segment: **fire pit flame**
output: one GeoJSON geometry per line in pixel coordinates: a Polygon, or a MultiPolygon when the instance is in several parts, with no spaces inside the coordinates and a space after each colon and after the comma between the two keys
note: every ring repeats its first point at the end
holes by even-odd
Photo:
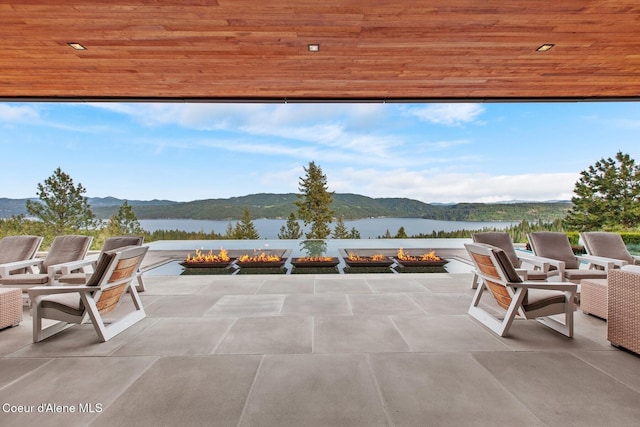
{"type": "Polygon", "coordinates": [[[442,258],[436,255],[434,250],[430,251],[432,252],[425,253],[419,256],[415,256],[409,255],[409,252],[405,253],[401,247],[397,253],[397,259],[403,261],[442,261],[442,258]]]}
{"type": "Polygon", "coordinates": [[[297,259],[298,262],[329,262],[334,260],[335,259],[331,257],[321,256],[309,256],[307,257],[302,257],[297,259]]]}
{"type": "Polygon", "coordinates": [[[282,257],[275,255],[270,255],[263,253],[259,253],[261,254],[252,256],[245,254],[238,258],[238,262],[242,263],[253,262],[278,262],[282,261],[282,257]]]}
{"type": "Polygon", "coordinates": [[[195,255],[192,256],[191,253],[187,254],[187,259],[186,257],[185,263],[189,264],[212,263],[226,263],[230,261],[228,253],[225,249],[221,249],[218,255],[214,255],[211,249],[208,254],[203,254],[201,251],[196,249],[195,251],[195,255]]]}
{"type": "Polygon", "coordinates": [[[348,253],[348,261],[383,261],[387,260],[387,257],[381,254],[375,254],[371,256],[362,256],[356,255],[352,253],[348,253]]]}

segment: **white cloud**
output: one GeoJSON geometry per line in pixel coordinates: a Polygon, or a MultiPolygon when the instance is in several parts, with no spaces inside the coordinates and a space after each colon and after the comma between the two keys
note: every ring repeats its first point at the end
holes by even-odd
{"type": "Polygon", "coordinates": [[[31,122],[35,121],[39,119],[39,113],[37,109],[30,106],[22,105],[16,105],[16,106],[5,104],[0,104],[0,121],[3,121],[11,123],[22,123],[31,122]]]}
{"type": "Polygon", "coordinates": [[[485,203],[515,200],[540,201],[555,200],[568,200],[572,197],[574,185],[579,174],[571,173],[524,174],[507,176],[499,175],[452,173],[439,171],[435,169],[415,171],[402,169],[382,171],[374,169],[358,169],[350,168],[333,172],[329,179],[336,192],[352,192],[377,197],[406,197],[429,203],[468,202],[480,202],[485,203]]]}
{"type": "Polygon", "coordinates": [[[451,126],[456,126],[464,123],[473,122],[485,111],[484,107],[478,104],[470,104],[460,103],[446,104],[431,104],[423,107],[411,108],[408,112],[423,121],[451,126]]]}
{"type": "Polygon", "coordinates": [[[614,127],[622,129],[629,129],[633,130],[636,129],[640,129],[640,119],[630,119],[620,118],[618,119],[610,120],[609,123],[614,127]]]}

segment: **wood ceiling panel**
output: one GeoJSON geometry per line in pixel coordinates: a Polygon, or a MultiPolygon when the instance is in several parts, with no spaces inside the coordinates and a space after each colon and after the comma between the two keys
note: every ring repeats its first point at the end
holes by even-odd
{"type": "Polygon", "coordinates": [[[414,99],[419,100],[598,99],[640,99],[640,4],[635,0],[527,0],[436,0],[422,3],[411,0],[382,1],[362,0],[259,0],[117,0],[19,1],[0,1],[0,99],[86,99],[301,100],[414,99]],[[541,53],[534,50],[543,43],[555,43],[553,50],[541,53]],[[73,51],[66,42],[78,42],[87,47],[87,51],[73,51]],[[320,51],[313,53],[307,50],[308,43],[320,43],[320,51]]]}

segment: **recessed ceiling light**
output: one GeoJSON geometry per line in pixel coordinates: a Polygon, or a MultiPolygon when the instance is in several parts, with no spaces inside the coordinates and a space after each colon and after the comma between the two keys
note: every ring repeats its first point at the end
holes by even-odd
{"type": "Polygon", "coordinates": [[[318,52],[320,49],[320,45],[318,44],[308,44],[308,51],[313,52],[318,52]]]}
{"type": "Polygon", "coordinates": [[[70,47],[76,50],[86,50],[86,49],[82,44],[74,42],[71,42],[67,43],[70,47]]]}
{"type": "Polygon", "coordinates": [[[548,43],[542,45],[536,49],[539,52],[544,52],[548,51],[555,46],[553,45],[555,44],[548,43]]]}

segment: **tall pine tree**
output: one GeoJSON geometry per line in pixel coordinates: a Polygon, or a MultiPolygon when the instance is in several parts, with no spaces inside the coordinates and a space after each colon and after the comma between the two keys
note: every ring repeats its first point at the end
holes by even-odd
{"type": "Polygon", "coordinates": [[[328,191],[327,178],[323,173],[321,168],[312,161],[304,170],[306,175],[300,178],[299,185],[299,190],[302,194],[297,194],[298,200],[295,201],[298,212],[298,217],[303,220],[306,226],[311,225],[310,231],[305,234],[306,239],[325,239],[332,233],[329,224],[331,224],[334,212],[331,208],[334,193],[328,191]]]}
{"type": "Polygon", "coordinates": [[[126,200],[125,200],[116,213],[111,216],[107,226],[108,234],[113,236],[120,235],[138,235],[144,232],[132,208],[126,200]]]}
{"type": "Polygon", "coordinates": [[[97,227],[98,223],[88,203],[88,199],[82,195],[87,192],[80,182],[76,187],[72,178],[58,167],[50,177],[37,185],[39,201],[27,200],[26,207],[29,214],[39,219],[55,233],[59,235],[77,231],[83,229],[91,229],[97,227]]]}
{"type": "Polygon", "coordinates": [[[580,231],[601,230],[631,229],[640,225],[640,168],[629,155],[618,152],[614,158],[601,159],[580,174],[580,178],[574,188],[573,206],[568,213],[565,222],[566,228],[580,231]]]}
{"type": "Polygon", "coordinates": [[[298,239],[302,236],[302,232],[299,224],[293,211],[289,216],[285,228],[284,224],[280,229],[278,236],[279,239],[298,239]]]}
{"type": "Polygon", "coordinates": [[[234,229],[234,235],[235,239],[256,240],[261,238],[253,223],[248,207],[245,206],[243,216],[241,220],[237,223],[234,229]]]}

